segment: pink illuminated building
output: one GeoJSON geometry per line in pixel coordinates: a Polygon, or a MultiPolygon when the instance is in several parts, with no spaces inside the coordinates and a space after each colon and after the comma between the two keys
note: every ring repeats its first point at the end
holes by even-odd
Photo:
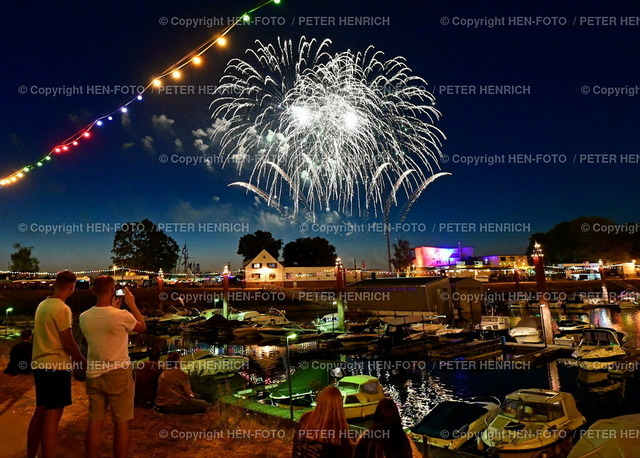
{"type": "Polygon", "coordinates": [[[458,262],[464,259],[473,257],[474,247],[463,247],[459,245],[458,247],[441,247],[423,246],[414,248],[415,258],[415,265],[416,269],[431,267],[439,267],[453,265],[455,266],[458,262]]]}

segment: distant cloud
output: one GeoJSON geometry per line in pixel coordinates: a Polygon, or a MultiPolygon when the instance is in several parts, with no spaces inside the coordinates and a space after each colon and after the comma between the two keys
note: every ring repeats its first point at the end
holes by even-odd
{"type": "Polygon", "coordinates": [[[217,118],[213,124],[212,125],[213,128],[219,131],[225,131],[229,129],[231,125],[230,121],[217,118]]]}
{"type": "Polygon", "coordinates": [[[202,129],[200,128],[196,130],[192,130],[192,135],[196,137],[206,137],[207,135],[207,133],[202,129]]]}
{"type": "Polygon", "coordinates": [[[209,145],[204,144],[204,143],[202,139],[199,138],[194,141],[194,145],[199,151],[204,153],[209,147],[209,145]]]}
{"type": "Polygon", "coordinates": [[[161,129],[168,129],[174,124],[175,120],[168,118],[166,115],[162,114],[158,116],[154,114],[151,120],[154,127],[161,129]]]}
{"type": "Polygon", "coordinates": [[[218,196],[213,196],[211,200],[214,202],[218,202],[220,201],[220,197],[218,196]]]}
{"type": "Polygon", "coordinates": [[[123,144],[122,147],[123,150],[126,150],[134,146],[134,143],[132,142],[127,142],[123,144]]]}
{"type": "Polygon", "coordinates": [[[277,214],[269,211],[260,211],[257,217],[257,227],[263,228],[266,230],[279,230],[283,229],[289,225],[289,221],[277,214]]]}
{"type": "Polygon", "coordinates": [[[121,122],[122,126],[127,127],[129,127],[131,124],[131,119],[128,113],[123,113],[121,117],[121,122]]]}
{"type": "Polygon", "coordinates": [[[154,140],[151,136],[146,136],[141,140],[144,148],[146,150],[149,152],[154,152],[154,148],[153,144],[154,140]]]}
{"type": "Polygon", "coordinates": [[[176,152],[182,152],[183,150],[183,144],[181,140],[177,138],[174,142],[176,152]]]}
{"type": "Polygon", "coordinates": [[[87,124],[93,117],[92,113],[82,109],[80,113],[73,113],[69,114],[69,118],[72,123],[77,126],[83,126],[87,124]]]}

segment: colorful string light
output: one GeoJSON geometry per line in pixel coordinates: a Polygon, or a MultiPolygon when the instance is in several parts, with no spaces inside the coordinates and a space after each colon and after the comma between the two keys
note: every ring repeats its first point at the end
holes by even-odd
{"type": "Polygon", "coordinates": [[[198,65],[202,64],[202,55],[215,45],[224,46],[228,43],[227,34],[240,23],[250,21],[251,14],[271,3],[280,4],[282,0],[264,0],[246,12],[240,15],[236,21],[229,25],[220,32],[201,44],[151,80],[139,93],[115,110],[98,117],[88,124],[64,140],[60,142],[38,161],[24,166],[12,173],[0,179],[0,188],[13,184],[24,177],[32,170],[43,165],[46,161],[50,161],[54,155],[67,152],[73,147],[79,146],[81,141],[91,138],[91,130],[95,127],[103,127],[105,121],[112,121],[117,113],[126,114],[132,102],[144,100],[142,96],[149,88],[162,86],[162,80],[168,76],[178,79],[182,77],[182,69],[189,64],[198,65]]]}

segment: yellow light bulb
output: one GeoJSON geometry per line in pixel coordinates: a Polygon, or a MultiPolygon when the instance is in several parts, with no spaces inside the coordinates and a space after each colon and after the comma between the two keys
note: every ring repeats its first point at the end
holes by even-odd
{"type": "Polygon", "coordinates": [[[198,65],[202,63],[202,61],[201,57],[197,56],[193,58],[192,61],[194,64],[198,65]]]}
{"type": "Polygon", "coordinates": [[[223,46],[225,46],[227,43],[227,39],[224,37],[220,37],[217,41],[218,45],[223,46]]]}
{"type": "Polygon", "coordinates": [[[162,82],[158,79],[154,79],[153,82],[153,86],[158,87],[162,85],[162,82]]]}
{"type": "Polygon", "coordinates": [[[181,72],[179,70],[175,70],[174,72],[173,70],[172,77],[175,79],[180,79],[181,77],[181,72]]]}

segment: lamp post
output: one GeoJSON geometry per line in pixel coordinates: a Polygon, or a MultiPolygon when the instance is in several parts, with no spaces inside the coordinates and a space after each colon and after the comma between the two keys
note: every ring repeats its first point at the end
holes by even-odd
{"type": "Polygon", "coordinates": [[[345,321],[344,293],[345,284],[344,271],[343,265],[339,256],[336,260],[335,270],[336,280],[336,301],[338,317],[338,329],[341,331],[345,329],[344,321],[345,321]]]}
{"type": "Polygon", "coordinates": [[[287,377],[289,396],[290,419],[294,420],[292,392],[291,377],[290,359],[289,340],[297,338],[297,334],[293,333],[286,336],[286,363],[287,377]]]}
{"type": "Polygon", "coordinates": [[[228,319],[229,313],[229,309],[228,311],[229,306],[228,302],[229,292],[229,276],[230,272],[228,263],[224,268],[222,276],[223,284],[223,310],[222,314],[225,319],[228,319]]]}
{"type": "Polygon", "coordinates": [[[8,336],[8,314],[13,311],[13,308],[11,307],[7,307],[5,311],[5,340],[8,336]]]}
{"type": "Polygon", "coordinates": [[[547,299],[546,298],[546,282],[543,258],[544,256],[540,243],[535,242],[532,257],[534,261],[538,294],[540,297],[540,309],[543,338],[545,345],[553,344],[553,333],[551,325],[551,316],[547,299]]]}

